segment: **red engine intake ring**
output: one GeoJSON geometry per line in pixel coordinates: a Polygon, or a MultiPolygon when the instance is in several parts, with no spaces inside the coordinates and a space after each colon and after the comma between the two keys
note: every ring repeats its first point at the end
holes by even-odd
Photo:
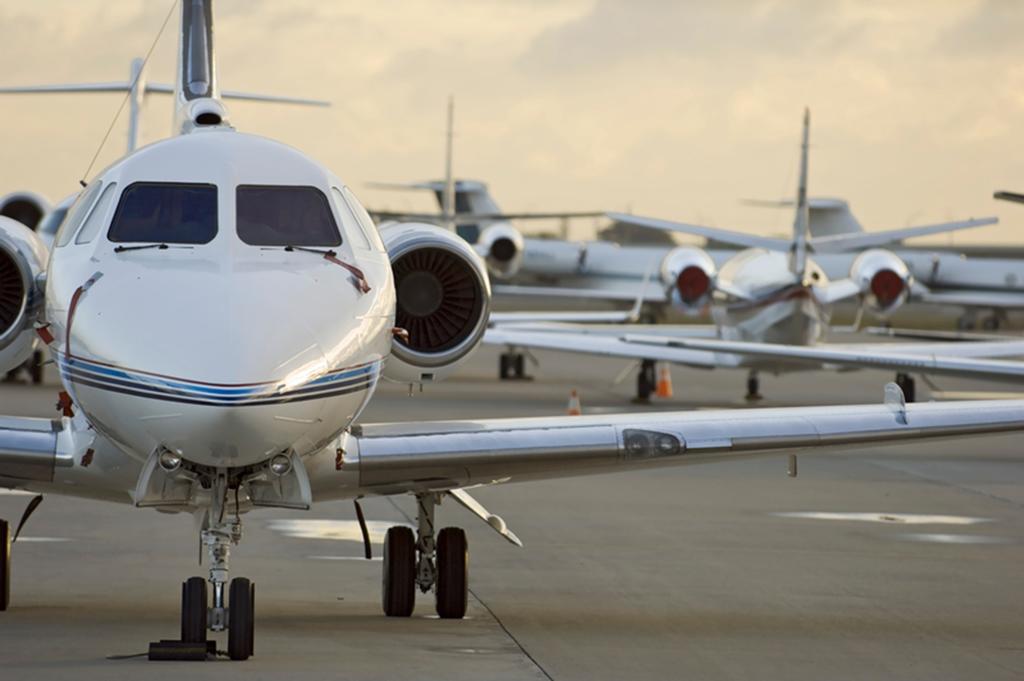
{"type": "Polygon", "coordinates": [[[870,284],[870,290],[873,295],[881,306],[887,307],[896,301],[902,294],[905,288],[905,284],[902,278],[898,274],[891,270],[881,270],[872,277],[870,284]]]}
{"type": "Polygon", "coordinates": [[[706,272],[700,267],[695,265],[691,265],[684,268],[677,277],[676,284],[676,288],[682,301],[689,305],[693,304],[699,301],[702,297],[706,295],[710,287],[710,278],[706,272]]]}

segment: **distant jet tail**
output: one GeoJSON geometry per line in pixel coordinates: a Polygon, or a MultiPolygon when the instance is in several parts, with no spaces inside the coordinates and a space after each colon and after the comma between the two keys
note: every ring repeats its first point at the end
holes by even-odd
{"type": "Polygon", "coordinates": [[[809,132],[810,118],[809,109],[805,108],[803,122],[798,189],[795,203],[796,211],[794,221],[792,242],[790,250],[790,269],[798,279],[802,281],[806,270],[808,246],[809,212],[807,195],[809,132]]]}

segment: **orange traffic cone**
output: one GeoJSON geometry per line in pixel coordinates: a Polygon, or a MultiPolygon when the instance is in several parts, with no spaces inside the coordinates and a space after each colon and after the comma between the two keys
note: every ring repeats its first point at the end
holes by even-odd
{"type": "Polygon", "coordinates": [[[580,398],[577,390],[573,389],[570,393],[567,409],[567,415],[581,415],[582,413],[580,398]]]}
{"type": "Polygon", "coordinates": [[[660,398],[673,398],[673,393],[672,380],[670,366],[664,362],[660,364],[656,388],[656,396],[660,398]]]}

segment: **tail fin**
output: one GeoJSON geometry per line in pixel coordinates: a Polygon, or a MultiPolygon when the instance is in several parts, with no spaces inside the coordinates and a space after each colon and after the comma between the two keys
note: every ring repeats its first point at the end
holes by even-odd
{"type": "Polygon", "coordinates": [[[808,244],[807,237],[809,222],[809,212],[807,196],[809,131],[810,117],[809,109],[805,107],[803,122],[799,179],[796,201],[796,213],[794,221],[793,234],[790,257],[790,270],[802,281],[806,268],[808,244]]]}
{"type": "Polygon", "coordinates": [[[455,232],[456,191],[453,173],[453,131],[454,97],[450,95],[448,100],[446,135],[445,164],[445,172],[441,206],[444,219],[444,227],[450,231],[455,232]]]}

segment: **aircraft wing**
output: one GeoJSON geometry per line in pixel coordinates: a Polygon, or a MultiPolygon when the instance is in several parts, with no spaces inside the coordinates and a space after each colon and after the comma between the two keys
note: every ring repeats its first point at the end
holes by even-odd
{"type": "Polygon", "coordinates": [[[497,296],[530,296],[538,298],[582,299],[614,301],[636,301],[640,295],[642,302],[667,303],[667,297],[659,285],[645,288],[641,294],[637,294],[637,289],[643,285],[638,279],[636,285],[628,288],[576,288],[523,285],[493,285],[492,292],[497,296]]]}
{"type": "Polygon", "coordinates": [[[617,414],[364,425],[354,428],[336,463],[333,449],[328,460],[311,467],[310,476],[315,498],[326,499],[346,493],[338,472],[358,470],[358,487],[380,494],[447,490],[476,485],[546,479],[677,465],[710,463],[764,455],[805,451],[812,453],[932,438],[976,435],[1024,430],[1024,400],[951,402],[904,404],[902,392],[893,383],[885,387],[885,403],[872,405],[617,414]]]}
{"type": "Polygon", "coordinates": [[[558,322],[587,324],[598,323],[622,324],[636,321],[636,314],[631,309],[626,311],[608,312],[595,311],[591,312],[583,311],[517,312],[491,312],[489,319],[491,326],[498,326],[538,322],[558,322]]]}
{"type": "MultiPolygon", "coordinates": [[[[639,360],[647,359],[667,361],[699,368],[708,368],[736,366],[735,357],[717,357],[715,352],[668,345],[657,347],[631,342],[625,338],[621,326],[613,334],[596,329],[586,332],[572,325],[557,326],[553,325],[497,326],[487,330],[482,338],[485,344],[554,350],[639,360]]],[[[696,325],[693,330],[695,334],[704,335],[704,330],[696,325]]],[[[680,337],[676,336],[665,340],[672,341],[680,337]]]]}
{"type": "Polygon", "coordinates": [[[978,307],[992,309],[1024,309],[1024,292],[1014,291],[982,290],[972,290],[968,289],[956,290],[951,289],[939,291],[929,290],[919,285],[915,285],[912,290],[914,301],[935,304],[953,305],[967,307],[978,307]]]}
{"type": "Polygon", "coordinates": [[[453,216],[446,216],[441,213],[427,213],[368,209],[369,213],[378,221],[392,220],[426,222],[433,224],[452,221],[456,224],[475,224],[481,222],[520,220],[535,220],[595,217],[603,217],[605,213],[601,211],[553,212],[486,213],[460,213],[453,216]]]}
{"type": "Polygon", "coordinates": [[[762,248],[778,251],[789,251],[790,244],[789,240],[753,235],[735,231],[651,218],[641,217],[629,214],[619,213],[606,213],[607,217],[615,221],[662,231],[691,234],[747,248],[762,248]]]}
{"type": "Polygon", "coordinates": [[[912,238],[974,228],[998,223],[998,218],[994,217],[981,218],[876,232],[865,232],[857,234],[842,234],[812,239],[811,244],[815,252],[822,253],[847,252],[882,246],[912,238]]]}
{"type": "Polygon", "coordinates": [[[626,335],[625,340],[638,345],[648,344],[654,347],[676,347],[684,349],[775,359],[788,362],[801,362],[819,365],[834,365],[866,369],[888,369],[900,372],[958,376],[1017,383],[1024,382],[1024,362],[993,359],[988,358],[1024,355],[1024,341],[1019,340],[966,343],[868,343],[809,346],[797,346],[712,339],[669,339],[657,336],[626,335]]]}

